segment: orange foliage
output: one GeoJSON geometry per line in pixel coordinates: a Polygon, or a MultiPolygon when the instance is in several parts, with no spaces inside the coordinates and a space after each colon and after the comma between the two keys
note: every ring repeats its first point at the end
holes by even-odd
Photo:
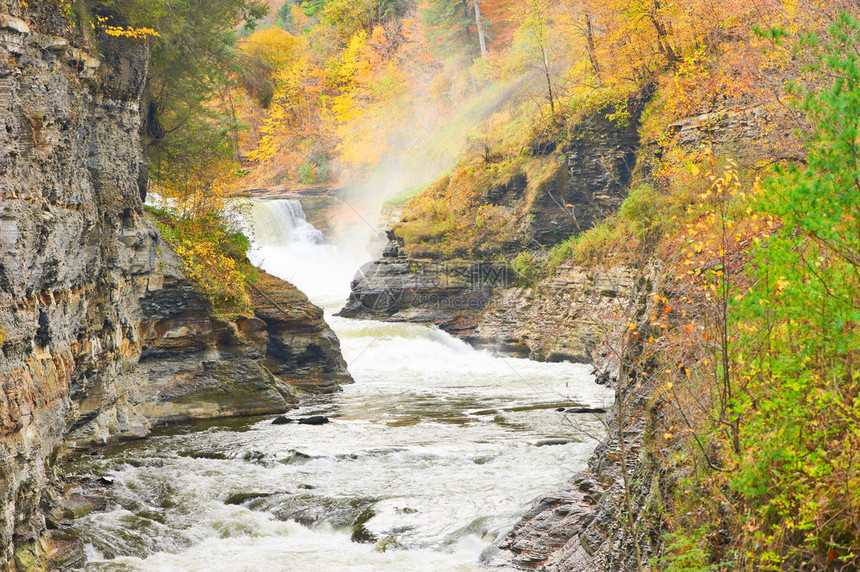
{"type": "Polygon", "coordinates": [[[819,29],[845,2],[758,0],[692,0],[480,0],[480,8],[490,42],[487,56],[473,60],[476,46],[452,46],[447,50],[437,50],[430,44],[422,15],[434,3],[421,1],[415,11],[395,20],[380,20],[369,11],[372,2],[331,2],[319,20],[309,19],[299,10],[293,9],[295,36],[276,28],[255,33],[243,43],[244,52],[270,66],[273,95],[266,109],[237,92],[238,119],[250,127],[241,136],[248,158],[261,163],[272,180],[297,180],[302,169],[318,171],[325,160],[336,168],[335,176],[359,176],[397,146],[392,139],[407,118],[453,114],[488,84],[540,70],[548,77],[532,83],[538,105],[546,104],[548,83],[563,110],[620,101],[647,83],[660,84],[662,113],[670,118],[709,111],[725,98],[767,99],[765,91],[782,88],[779,70],[791,63],[785,52],[763,51],[766,41],[753,33],[753,26],[780,26],[790,31],[819,29]]]}
{"type": "Polygon", "coordinates": [[[518,3],[511,0],[481,0],[481,11],[482,15],[490,25],[490,39],[489,48],[494,51],[498,51],[507,48],[511,44],[514,33],[519,26],[518,9],[517,11],[518,3]]]}

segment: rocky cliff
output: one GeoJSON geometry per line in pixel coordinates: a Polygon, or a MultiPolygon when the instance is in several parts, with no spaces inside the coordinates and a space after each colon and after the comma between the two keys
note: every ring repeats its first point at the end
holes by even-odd
{"type": "Polygon", "coordinates": [[[650,96],[646,90],[646,95],[630,100],[631,117],[621,121],[612,118],[611,109],[605,109],[595,113],[572,126],[568,133],[559,136],[559,140],[552,139],[536,141],[533,152],[542,153],[558,152],[563,164],[558,172],[536,195],[529,209],[528,224],[528,236],[539,244],[550,245],[566,239],[575,233],[583,232],[617,211],[627,194],[636,160],[636,152],[639,145],[638,119],[645,101],[650,96]]]}
{"type": "Polygon", "coordinates": [[[389,231],[389,240],[382,257],[363,266],[352,283],[350,297],[339,315],[351,318],[427,323],[433,323],[454,334],[463,336],[473,332],[494,291],[516,282],[516,276],[508,265],[489,262],[445,261],[439,262],[430,260],[409,258],[398,239],[389,231]]]}
{"type": "Polygon", "coordinates": [[[0,0],[0,169],[0,439],[0,570],[38,570],[53,549],[45,534],[45,513],[56,513],[57,460],[68,447],[145,435],[153,425],[181,420],[281,411],[291,406],[293,384],[329,390],[349,380],[336,337],[322,320],[322,312],[289,285],[265,276],[256,295],[253,317],[219,317],[183,274],[177,260],[144,216],[142,198],[146,177],[139,139],[141,99],[147,78],[148,52],[144,45],[107,37],[89,38],[69,22],[65,11],[55,2],[20,3],[16,0],[0,0]]]}

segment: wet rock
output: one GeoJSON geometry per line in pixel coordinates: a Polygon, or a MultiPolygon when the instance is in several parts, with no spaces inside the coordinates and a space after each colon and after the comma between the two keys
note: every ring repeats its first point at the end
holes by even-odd
{"type": "Polygon", "coordinates": [[[329,423],[330,421],[327,416],[318,415],[308,417],[299,419],[298,422],[299,424],[312,425],[321,425],[329,423]]]}
{"type": "Polygon", "coordinates": [[[60,533],[52,533],[50,541],[50,569],[59,571],[76,570],[82,569],[86,561],[86,557],[84,549],[84,543],[78,538],[60,533]]]}
{"type": "Polygon", "coordinates": [[[183,451],[179,452],[179,457],[184,457],[198,459],[221,460],[225,460],[228,458],[226,454],[220,452],[214,451],[183,451]]]}
{"type": "Polygon", "coordinates": [[[351,537],[352,542],[369,544],[377,542],[377,537],[366,528],[365,523],[375,516],[375,512],[371,508],[367,508],[359,514],[353,524],[353,531],[351,537]]]}
{"type": "Polygon", "coordinates": [[[311,303],[305,295],[292,285],[266,273],[259,271],[259,279],[254,289],[249,292],[253,300],[255,317],[264,323],[268,337],[265,343],[263,364],[275,377],[290,387],[313,393],[329,393],[340,390],[341,385],[353,382],[340,351],[340,343],[337,337],[326,323],[322,309],[311,303]]]}
{"type": "Polygon", "coordinates": [[[597,407],[593,408],[585,407],[580,407],[578,408],[574,408],[562,409],[565,413],[580,414],[602,414],[607,412],[606,408],[597,407]]]}
{"type": "Polygon", "coordinates": [[[578,489],[583,492],[588,492],[593,490],[597,487],[597,483],[590,479],[584,478],[574,480],[574,484],[576,484],[578,489]]]}
{"type": "Polygon", "coordinates": [[[87,503],[83,504],[75,504],[67,506],[63,511],[63,517],[71,520],[82,518],[93,512],[94,508],[92,504],[87,503]]]}
{"type": "Polygon", "coordinates": [[[253,462],[259,463],[265,460],[266,454],[260,451],[252,450],[254,451],[249,451],[245,453],[242,457],[244,461],[253,462]]]}
{"type": "Polygon", "coordinates": [[[225,499],[224,503],[228,505],[240,505],[252,500],[268,497],[275,493],[233,493],[225,499]]]}
{"type": "Polygon", "coordinates": [[[397,540],[395,536],[389,535],[378,541],[378,542],[374,548],[375,551],[380,552],[385,552],[389,549],[397,549],[401,547],[397,540]]]}
{"type": "Polygon", "coordinates": [[[570,439],[560,438],[552,438],[550,439],[543,439],[536,442],[536,447],[549,446],[561,445],[568,444],[574,441],[570,439]]]}
{"type": "MultiPolygon", "coordinates": [[[[507,265],[487,262],[439,262],[399,257],[383,257],[363,267],[353,282],[349,301],[337,315],[353,318],[437,324],[445,330],[467,335],[473,330],[494,289],[508,287],[516,281],[513,271],[507,265]]],[[[398,247],[391,235],[391,250],[398,247]]]]}
{"type": "Polygon", "coordinates": [[[294,422],[294,420],[285,416],[277,416],[272,422],[273,425],[275,425],[290,424],[294,422]]]}
{"type": "Polygon", "coordinates": [[[290,456],[284,459],[279,460],[280,463],[285,464],[303,464],[313,459],[314,457],[310,455],[297,451],[293,451],[290,456]]]}
{"type": "Polygon", "coordinates": [[[298,492],[292,495],[276,494],[248,505],[253,510],[259,510],[269,512],[279,520],[285,521],[292,520],[309,527],[325,523],[334,528],[353,528],[365,522],[359,522],[359,517],[376,503],[376,499],[362,498],[337,498],[320,496],[309,492],[298,492]]]}

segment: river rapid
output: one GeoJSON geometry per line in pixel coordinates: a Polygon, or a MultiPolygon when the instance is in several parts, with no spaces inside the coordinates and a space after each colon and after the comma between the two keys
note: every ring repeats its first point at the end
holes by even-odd
{"type": "Polygon", "coordinates": [[[486,571],[483,560],[540,494],[553,490],[582,467],[605,430],[599,417],[567,414],[555,410],[560,407],[607,407],[613,400],[612,392],[594,383],[588,365],[542,363],[499,357],[472,348],[432,326],[347,320],[333,315],[346,299],[353,273],[368,257],[359,242],[347,247],[333,245],[307,222],[298,200],[254,201],[248,216],[254,231],[253,261],[276,276],[292,281],[326,311],[328,321],[337,334],[355,383],[335,395],[307,396],[290,416],[327,415],[332,421],[322,426],[271,424],[272,417],[203,423],[162,430],[147,439],[99,450],[76,461],[68,471],[111,479],[107,510],[78,519],[75,531],[85,540],[89,570],[170,571],[486,571]]]}

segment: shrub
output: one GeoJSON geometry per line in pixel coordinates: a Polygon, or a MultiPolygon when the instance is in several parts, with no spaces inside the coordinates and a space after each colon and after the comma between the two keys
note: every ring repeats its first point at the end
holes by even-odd
{"type": "Polygon", "coordinates": [[[211,213],[199,218],[177,217],[164,210],[147,207],[161,233],[163,239],[176,251],[183,263],[183,269],[219,311],[244,313],[248,311],[250,302],[245,287],[245,280],[255,280],[256,270],[245,258],[251,242],[241,232],[231,231],[220,216],[211,213]]]}
{"type": "Polygon", "coordinates": [[[742,425],[738,467],[729,482],[743,504],[741,530],[743,557],[762,567],[823,569],[828,568],[856,569],[860,561],[860,472],[855,457],[860,445],[860,235],[856,221],[860,220],[860,152],[857,148],[857,119],[860,115],[860,24],[845,14],[832,26],[827,43],[811,36],[805,40],[817,54],[819,64],[833,80],[830,87],[817,92],[798,91],[802,107],[817,123],[808,148],[807,166],[784,169],[766,183],[760,209],[780,220],[782,226],[754,257],[757,281],[746,295],[739,296],[730,319],[739,339],[731,346],[737,399],[733,411],[742,425]]]}

